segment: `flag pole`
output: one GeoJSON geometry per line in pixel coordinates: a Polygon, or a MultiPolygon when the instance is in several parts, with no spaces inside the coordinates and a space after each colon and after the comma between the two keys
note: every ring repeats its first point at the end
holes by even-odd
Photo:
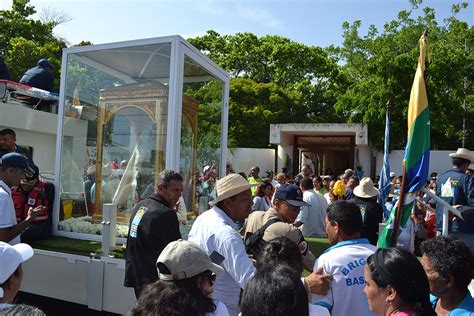
{"type": "MultiPolygon", "coordinates": [[[[406,187],[406,162],[404,158],[403,163],[403,169],[402,182],[401,184],[399,200],[398,199],[396,214],[394,223],[393,234],[391,244],[392,247],[396,247],[397,243],[398,236],[400,228],[400,224],[403,210],[406,190],[405,185],[406,187]]],[[[424,66],[424,57],[421,56],[422,53],[420,51],[420,56],[419,63],[422,63],[424,66]]],[[[428,31],[424,29],[423,36],[428,37],[428,31]]],[[[411,141],[408,138],[407,142],[411,141]]]]}
{"type": "Polygon", "coordinates": [[[396,247],[400,225],[401,217],[403,209],[404,203],[405,194],[406,172],[405,161],[403,161],[403,168],[402,181],[400,191],[400,195],[397,204],[397,209],[396,214],[393,231],[393,235],[391,245],[391,247],[396,247]]]}

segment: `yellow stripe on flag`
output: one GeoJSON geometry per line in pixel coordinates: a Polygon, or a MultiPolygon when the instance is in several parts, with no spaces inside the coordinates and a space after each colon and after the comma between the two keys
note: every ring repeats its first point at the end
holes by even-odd
{"type": "Polygon", "coordinates": [[[411,133],[413,125],[416,119],[423,111],[428,105],[428,101],[427,97],[425,84],[424,79],[425,62],[427,43],[427,36],[422,35],[419,41],[420,49],[420,55],[416,72],[413,85],[411,91],[409,104],[408,121],[408,140],[410,140],[411,133]]]}

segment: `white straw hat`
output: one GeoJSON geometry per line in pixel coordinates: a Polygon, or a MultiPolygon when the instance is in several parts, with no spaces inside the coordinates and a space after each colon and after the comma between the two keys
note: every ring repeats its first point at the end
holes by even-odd
{"type": "Polygon", "coordinates": [[[259,185],[259,183],[248,183],[241,175],[237,174],[229,174],[223,178],[218,180],[216,184],[217,198],[208,204],[214,205],[223,200],[229,198],[242,192],[252,187],[259,185]]]}
{"type": "Polygon", "coordinates": [[[359,197],[364,198],[370,198],[378,195],[379,194],[379,190],[377,190],[374,186],[373,182],[369,177],[365,177],[361,179],[360,183],[353,191],[354,194],[359,197]]]}
{"type": "Polygon", "coordinates": [[[460,158],[468,160],[470,163],[474,163],[474,156],[468,149],[464,148],[458,148],[456,152],[455,153],[451,153],[448,155],[452,158],[460,158]]]}
{"type": "Polygon", "coordinates": [[[163,250],[157,260],[157,266],[159,278],[161,280],[166,280],[170,281],[175,280],[180,280],[190,278],[208,270],[215,273],[217,275],[221,275],[224,273],[224,269],[218,265],[213,263],[205,251],[201,249],[198,245],[192,242],[179,239],[168,244],[163,250]],[[163,265],[167,268],[165,269],[160,265],[163,265]]]}

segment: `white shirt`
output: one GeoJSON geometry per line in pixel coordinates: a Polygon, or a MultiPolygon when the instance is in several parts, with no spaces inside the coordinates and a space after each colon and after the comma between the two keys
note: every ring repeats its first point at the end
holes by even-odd
{"type": "Polygon", "coordinates": [[[414,244],[415,240],[415,225],[412,219],[410,218],[409,218],[404,229],[401,227],[402,229],[397,239],[397,247],[405,248],[406,249],[413,253],[414,253],[415,248],[414,244]]]}
{"type": "Polygon", "coordinates": [[[369,310],[367,298],[363,290],[365,285],[364,272],[364,267],[367,257],[374,253],[377,248],[369,243],[367,239],[363,238],[340,242],[326,250],[318,259],[315,264],[314,270],[323,266],[323,273],[332,275],[331,288],[325,296],[317,295],[313,295],[311,303],[322,306],[327,308],[333,316],[340,316],[355,315],[359,316],[370,315],[374,315],[369,310]]]}
{"type": "Polygon", "coordinates": [[[328,309],[319,305],[309,304],[309,316],[330,316],[328,309]]]}
{"type": "Polygon", "coordinates": [[[329,191],[327,194],[326,192],[323,196],[325,199],[328,205],[331,204],[330,195],[329,191]]]}
{"type": "Polygon", "coordinates": [[[328,205],[325,198],[311,190],[306,190],[308,191],[303,192],[303,201],[309,204],[311,206],[304,206],[300,208],[300,212],[297,217],[296,221],[304,223],[300,227],[303,236],[318,237],[322,237],[326,236],[325,224],[325,220],[326,212],[328,205]]]}
{"type": "MultiPolygon", "coordinates": [[[[0,228],[7,228],[15,226],[17,223],[15,210],[12,198],[12,193],[10,187],[2,181],[0,179],[0,228]]],[[[10,245],[14,245],[20,243],[20,237],[19,235],[8,242],[10,245]]]]}
{"type": "Polygon", "coordinates": [[[227,316],[229,315],[228,311],[226,307],[223,303],[219,301],[214,299],[213,301],[216,306],[216,310],[213,312],[209,312],[204,315],[206,316],[227,316]]]}
{"type": "Polygon", "coordinates": [[[265,196],[261,197],[260,196],[256,196],[253,200],[252,210],[255,211],[267,211],[272,205],[270,198],[268,201],[267,198],[265,196]]]}
{"type": "Polygon", "coordinates": [[[198,244],[206,251],[209,256],[215,251],[225,258],[220,264],[225,270],[224,275],[217,277],[214,287],[213,297],[223,302],[226,306],[230,315],[237,315],[238,311],[238,303],[241,289],[245,288],[248,282],[253,276],[256,270],[246,252],[244,243],[241,237],[236,230],[237,226],[227,215],[226,213],[216,206],[198,216],[191,229],[188,239],[198,244]]]}

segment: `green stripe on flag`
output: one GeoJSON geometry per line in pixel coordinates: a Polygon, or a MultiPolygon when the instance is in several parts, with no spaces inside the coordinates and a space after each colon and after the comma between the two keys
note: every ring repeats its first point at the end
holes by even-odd
{"type": "Polygon", "coordinates": [[[430,147],[430,126],[429,109],[427,106],[420,114],[416,119],[413,125],[408,142],[406,158],[405,166],[407,171],[420,160],[423,155],[430,147]]]}
{"type": "MultiPolygon", "coordinates": [[[[393,236],[393,231],[396,213],[397,208],[397,204],[395,204],[390,213],[389,218],[384,229],[379,236],[377,244],[378,248],[386,248],[391,247],[393,236]]],[[[406,227],[407,221],[409,220],[414,204],[415,198],[414,200],[414,195],[406,193],[409,194],[405,200],[405,204],[402,209],[402,217],[401,217],[399,233],[400,234],[402,230],[406,227]]]]}

